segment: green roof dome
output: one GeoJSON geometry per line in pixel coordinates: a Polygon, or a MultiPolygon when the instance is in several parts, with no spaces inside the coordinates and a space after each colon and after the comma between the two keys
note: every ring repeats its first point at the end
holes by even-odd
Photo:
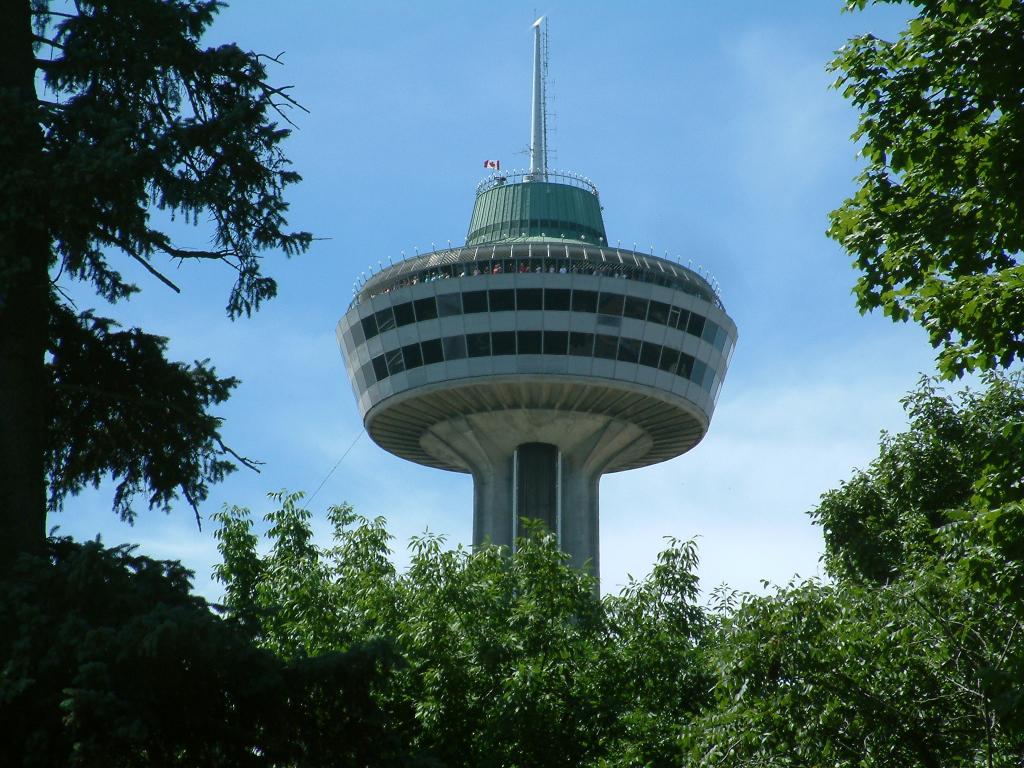
{"type": "Polygon", "coordinates": [[[484,180],[478,188],[466,242],[467,246],[514,241],[553,239],[605,245],[607,240],[597,189],[588,179],[572,174],[546,171],[542,173],[519,172],[510,174],[496,174],[484,180]]]}

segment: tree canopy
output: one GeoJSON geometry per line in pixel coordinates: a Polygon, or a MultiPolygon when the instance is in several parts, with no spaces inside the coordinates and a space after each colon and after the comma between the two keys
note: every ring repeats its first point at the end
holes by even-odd
{"type": "MultiPolygon", "coordinates": [[[[938,368],[947,376],[1010,364],[1024,355],[1024,160],[1024,6],[1018,0],[920,0],[912,3],[917,13],[894,42],[868,34],[851,39],[830,64],[839,89],[861,111],[855,138],[868,165],[857,179],[858,190],[832,213],[828,234],[846,249],[860,273],[854,290],[861,312],[879,308],[895,320],[920,322],[939,351],[938,368]]],[[[869,0],[847,0],[847,10],[864,8],[869,0]]]]}
{"type": "Polygon", "coordinates": [[[43,551],[46,510],[59,507],[65,496],[110,474],[116,480],[115,510],[130,519],[138,495],[152,507],[166,508],[179,494],[194,507],[239,459],[222,441],[219,419],[209,410],[225,400],[237,381],[219,376],[206,360],[186,364],[166,359],[166,340],[72,306],[57,279],[84,282],[103,301],[118,302],[139,291],[122,273],[133,262],[164,289],[178,290],[162,264],[222,262],[236,271],[225,309],[231,318],[250,314],[277,292],[274,280],[263,273],[263,252],[299,253],[309,247],[310,234],[287,230],[285,189],[299,179],[282,153],[289,108],[298,106],[285,89],[268,83],[268,58],[231,44],[205,48],[200,40],[222,4],[211,0],[86,0],[66,5],[30,0],[3,4],[0,37],[6,53],[0,68],[0,107],[5,117],[0,146],[5,161],[0,169],[0,392],[6,405],[0,416],[0,462],[9,470],[0,489],[0,517],[7,532],[1,551],[5,563],[18,551],[43,551]],[[173,241],[153,213],[159,210],[200,227],[198,237],[210,240],[205,247],[187,247],[173,241]]]}

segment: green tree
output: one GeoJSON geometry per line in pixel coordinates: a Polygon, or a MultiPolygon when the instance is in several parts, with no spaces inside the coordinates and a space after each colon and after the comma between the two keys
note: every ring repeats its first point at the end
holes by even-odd
{"type": "Polygon", "coordinates": [[[0,41],[6,54],[0,68],[0,157],[0,371],[0,465],[6,470],[0,488],[0,563],[8,564],[18,552],[44,552],[46,511],[60,506],[65,496],[109,474],[117,480],[114,507],[125,519],[133,517],[133,498],[143,494],[150,507],[166,508],[179,493],[193,508],[240,458],[224,445],[212,407],[224,400],[237,382],[217,375],[207,363],[182,364],[165,358],[165,340],[138,329],[121,330],[110,320],[74,310],[54,283],[55,275],[87,284],[105,301],[119,302],[139,290],[122,276],[123,263],[135,263],[171,290],[179,290],[161,270],[160,259],[188,262],[221,261],[238,273],[226,306],[230,318],[247,315],[276,293],[275,282],[261,272],[263,250],[298,253],[309,247],[310,235],[286,230],[284,189],[298,179],[280,150],[288,131],[277,125],[292,98],[267,82],[266,58],[231,45],[204,48],[199,40],[222,4],[213,0],[87,0],[51,6],[47,0],[5,2],[0,10],[0,41]],[[210,219],[209,249],[182,248],[152,220],[154,207],[193,224],[210,219]]]}
{"type": "Polygon", "coordinates": [[[77,544],[67,539],[51,539],[50,558],[22,558],[0,582],[0,717],[4,734],[0,742],[0,764],[7,766],[323,766],[408,765],[399,741],[387,730],[387,720],[374,699],[376,687],[386,685],[395,658],[386,645],[363,645],[344,652],[283,658],[255,646],[246,627],[217,617],[203,599],[190,594],[190,574],[178,564],[136,556],[128,547],[104,548],[96,542],[77,544]]]}
{"type": "Polygon", "coordinates": [[[1024,382],[1019,374],[1011,376],[992,373],[985,375],[986,388],[981,393],[968,389],[952,394],[939,390],[937,382],[926,379],[902,400],[910,427],[898,435],[883,434],[878,455],[864,471],[857,471],[837,489],[825,493],[811,516],[822,528],[826,547],[825,562],[831,576],[845,580],[868,579],[882,584],[897,577],[918,559],[937,553],[936,535],[937,530],[959,518],[963,510],[976,500],[982,509],[995,509],[1005,503],[1021,499],[1021,478],[1024,474],[1024,441],[1020,438],[1024,419],[1024,382]]]}
{"type": "Polygon", "coordinates": [[[267,515],[269,548],[262,556],[248,510],[229,507],[217,516],[223,561],[217,572],[226,587],[225,604],[230,616],[253,629],[263,646],[285,656],[319,653],[388,638],[402,661],[387,685],[378,688],[378,702],[411,752],[449,766],[678,765],[681,758],[680,727],[710,702],[711,675],[704,663],[705,614],[697,605],[696,554],[692,544],[672,542],[648,579],[633,583],[618,597],[595,600],[592,577],[569,566],[551,536],[537,530],[521,540],[512,554],[496,548],[446,550],[441,538],[427,535],[413,540],[409,570],[399,574],[389,560],[389,538],[382,520],[366,521],[344,506],[329,511],[334,540],[326,549],[313,542],[309,511],[301,507],[301,495],[275,494],[276,508],[267,515]]]}
{"type": "MultiPolygon", "coordinates": [[[[868,34],[851,39],[830,64],[842,92],[862,113],[854,136],[868,165],[857,179],[859,190],[832,214],[828,234],[846,249],[860,273],[854,292],[861,312],[879,308],[895,320],[920,322],[939,351],[938,368],[947,377],[969,370],[1006,366],[1024,355],[1024,196],[1024,69],[1024,5],[1018,0],[918,0],[912,4],[917,14],[894,42],[868,34]]],[[[862,9],[869,0],[846,0],[846,10],[862,9]]]]}
{"type": "Polygon", "coordinates": [[[720,613],[718,641],[712,645],[711,661],[720,676],[715,687],[716,704],[682,736],[694,761],[714,765],[821,764],[848,766],[1019,765],[1024,753],[1024,599],[1024,513],[1020,493],[1021,443],[1013,441],[1024,421],[1024,389],[1019,376],[988,375],[986,391],[943,394],[927,379],[904,400],[911,422],[907,432],[882,438],[878,458],[839,489],[826,494],[812,516],[825,529],[826,565],[835,582],[793,584],[765,597],[743,597],[738,610],[729,605],[720,613]]]}

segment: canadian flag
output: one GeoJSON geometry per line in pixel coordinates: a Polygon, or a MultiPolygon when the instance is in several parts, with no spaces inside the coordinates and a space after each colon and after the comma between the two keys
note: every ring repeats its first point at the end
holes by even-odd
{"type": "Polygon", "coordinates": [[[489,168],[497,170],[500,170],[500,160],[484,160],[484,167],[485,169],[489,168]]]}

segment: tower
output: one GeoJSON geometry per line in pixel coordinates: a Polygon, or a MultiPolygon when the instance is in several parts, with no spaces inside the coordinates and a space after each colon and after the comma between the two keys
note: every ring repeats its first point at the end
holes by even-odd
{"type": "Polygon", "coordinates": [[[695,446],[706,434],[736,339],[736,328],[708,279],[671,261],[608,245],[597,188],[585,177],[548,169],[543,38],[540,19],[534,25],[534,66],[530,170],[492,174],[478,185],[465,246],[418,255],[385,268],[361,285],[336,331],[366,430],[379,446],[410,461],[437,468],[472,473],[474,484],[473,542],[514,546],[522,518],[539,519],[552,531],[575,565],[599,572],[598,482],[603,474],[645,466],[678,456],[695,446]]]}

